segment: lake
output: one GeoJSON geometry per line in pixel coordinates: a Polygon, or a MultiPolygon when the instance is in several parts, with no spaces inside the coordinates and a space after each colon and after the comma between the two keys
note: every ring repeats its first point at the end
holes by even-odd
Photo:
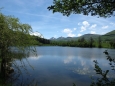
{"type": "MultiPolygon", "coordinates": [[[[93,60],[97,60],[101,68],[104,70],[110,69],[111,71],[110,65],[107,64],[109,63],[106,59],[106,57],[104,53],[103,52],[107,49],[101,48],[87,48],[69,47],[50,46],[43,46],[41,47],[36,47],[37,55],[32,54],[26,59],[24,58],[21,63],[18,59],[15,63],[16,64],[19,66],[21,66],[23,63],[23,67],[20,67],[20,71],[21,71],[19,77],[18,74],[19,70],[14,72],[13,77],[17,77],[18,75],[18,79],[17,80],[12,82],[13,83],[17,86],[21,86],[18,84],[20,83],[24,85],[28,84],[37,83],[38,85],[39,86],[72,86],[74,82],[77,86],[89,86],[91,82],[91,76],[93,77],[97,77],[97,76],[94,70],[94,64],[93,60]]],[[[112,57],[115,57],[115,49],[108,49],[108,51],[112,57]]],[[[109,78],[115,77],[114,75],[113,77],[113,72],[110,72],[108,76],[109,78]]]]}

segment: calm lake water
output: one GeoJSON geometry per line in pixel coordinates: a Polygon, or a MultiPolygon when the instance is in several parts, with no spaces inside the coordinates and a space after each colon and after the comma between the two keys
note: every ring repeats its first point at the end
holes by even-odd
{"type": "MultiPolygon", "coordinates": [[[[27,59],[23,59],[23,62],[17,61],[16,62],[18,66],[21,66],[22,64],[26,65],[24,67],[20,67],[21,73],[21,75],[17,76],[18,72],[18,70],[14,77],[18,77],[18,80],[17,80],[12,83],[21,83],[25,85],[28,84],[37,83],[38,85],[39,86],[72,86],[74,82],[77,86],[89,86],[91,82],[91,76],[95,77],[97,76],[94,70],[94,64],[93,60],[97,60],[101,68],[104,70],[110,69],[110,66],[107,64],[109,63],[106,59],[106,57],[104,53],[103,52],[107,49],[101,48],[86,48],[70,47],[66,47],[50,46],[46,47],[46,46],[44,47],[36,47],[37,52],[37,56],[33,54],[34,55],[30,55],[27,59]]],[[[115,57],[115,49],[108,49],[108,53],[109,52],[111,56],[115,57]]],[[[109,73],[108,77],[115,77],[115,76],[113,76],[113,72],[109,72],[109,73]]]]}

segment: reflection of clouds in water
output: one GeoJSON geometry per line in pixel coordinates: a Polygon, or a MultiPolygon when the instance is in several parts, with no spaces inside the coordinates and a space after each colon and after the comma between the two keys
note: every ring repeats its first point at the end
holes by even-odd
{"type": "Polygon", "coordinates": [[[90,75],[88,76],[94,75],[94,70],[93,69],[91,70],[90,66],[92,65],[89,63],[93,62],[90,60],[86,61],[86,59],[82,58],[81,57],[81,56],[76,57],[70,56],[69,56],[65,59],[64,60],[65,65],[66,64],[70,63],[76,65],[76,67],[71,68],[67,68],[70,70],[75,73],[82,75],[90,75]],[[78,64],[79,64],[79,65],[78,66],[78,64]],[[89,66],[89,64],[90,64],[90,65],[89,66]]]}
{"type": "Polygon", "coordinates": [[[86,60],[85,59],[80,57],[81,56],[78,56],[78,60],[79,60],[81,66],[83,67],[87,65],[86,60]]]}
{"type": "Polygon", "coordinates": [[[83,60],[81,60],[81,65],[84,66],[86,65],[86,62],[83,60]]]}
{"type": "Polygon", "coordinates": [[[38,55],[40,56],[34,56],[28,57],[33,60],[37,60],[43,57],[41,56],[43,55],[38,55]]]}
{"type": "Polygon", "coordinates": [[[90,75],[88,76],[94,75],[94,72],[88,69],[90,68],[87,67],[83,67],[85,68],[71,68],[70,70],[75,73],[82,75],[90,75]]]}
{"type": "Polygon", "coordinates": [[[88,65],[88,62],[87,62],[82,59],[80,59],[81,65],[80,63],[81,67],[75,68],[74,71],[75,72],[82,75],[92,75],[94,73],[93,70],[90,69],[90,66],[92,65],[88,65]]]}
{"type": "MultiPolygon", "coordinates": [[[[65,64],[73,62],[74,57],[72,56],[68,56],[65,60],[64,58],[64,62],[65,64]]],[[[76,62],[73,63],[76,64],[76,62]]]]}
{"type": "MultiPolygon", "coordinates": [[[[93,60],[97,60],[95,58],[91,58],[88,60],[86,60],[86,59],[79,56],[77,57],[72,56],[68,56],[65,60],[64,58],[64,63],[66,64],[70,63],[76,65],[76,67],[68,68],[70,70],[75,73],[82,75],[95,76],[100,76],[98,75],[97,75],[95,71],[94,70],[94,65],[93,60]],[[80,65],[77,64],[78,62],[79,64],[80,65]]],[[[113,77],[112,74],[109,74],[108,77],[113,77]]],[[[105,67],[107,66],[102,64],[104,63],[99,63],[103,66],[105,67]]],[[[103,62],[103,59],[99,59],[102,60],[103,62]]]]}
{"type": "Polygon", "coordinates": [[[64,62],[65,64],[71,63],[72,64],[76,65],[76,68],[74,67],[73,68],[67,68],[73,72],[81,75],[88,75],[88,76],[93,76],[96,75],[94,70],[94,65],[92,65],[93,64],[93,60],[95,60],[95,59],[91,58],[91,60],[86,60],[85,58],[82,58],[81,56],[79,56],[75,58],[75,57],[72,56],[68,56],[66,59],[64,59],[64,62]],[[77,64],[77,63],[79,63],[77,64]],[[79,65],[78,65],[79,64],[79,65]]]}

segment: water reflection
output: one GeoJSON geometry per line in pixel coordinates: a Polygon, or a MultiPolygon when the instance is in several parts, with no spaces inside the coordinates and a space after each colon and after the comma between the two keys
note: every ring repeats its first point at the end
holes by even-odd
{"type": "MultiPolygon", "coordinates": [[[[21,51],[19,50],[13,50],[15,51],[11,50],[10,52],[10,50],[4,53],[4,54],[2,53],[0,57],[1,57],[0,62],[0,86],[24,86],[28,84],[27,83],[24,85],[22,84],[24,83],[23,80],[23,75],[22,71],[24,70],[27,75],[28,76],[29,76],[29,72],[28,71],[30,70],[27,70],[26,65],[28,65],[32,68],[27,59],[28,56],[31,56],[29,52],[28,53],[28,49],[26,52],[22,52],[22,49],[21,51]],[[19,83],[18,81],[20,77],[22,77],[20,81],[19,83]],[[25,63],[23,59],[26,59],[26,61],[25,63]],[[20,63],[21,65],[18,64],[20,63]]],[[[27,78],[26,76],[25,80],[27,78]]],[[[34,55],[36,55],[35,53],[34,55]]],[[[32,80],[31,82],[33,82],[32,80]]],[[[35,83],[35,80],[34,81],[35,83]]]]}
{"type": "Polygon", "coordinates": [[[12,52],[8,51],[3,54],[1,54],[0,58],[1,56],[1,60],[0,64],[1,62],[0,67],[1,65],[0,72],[0,79],[1,83],[0,86],[1,84],[5,85],[12,84],[8,81],[12,81],[9,79],[11,79],[11,75],[14,73],[14,68],[11,66],[15,63],[13,63],[15,59],[20,59],[21,60],[24,56],[24,54],[22,53],[14,53],[12,52]]]}
{"type": "MultiPolygon", "coordinates": [[[[55,78],[59,80],[56,81],[61,83],[61,79],[63,83],[64,80],[68,81],[69,80],[74,81],[72,82],[70,83],[76,82],[77,82],[78,85],[87,86],[90,84],[90,76],[98,76],[95,73],[94,69],[94,65],[93,60],[98,60],[99,64],[103,70],[108,69],[109,69],[108,63],[104,54],[103,55],[103,51],[106,49],[90,48],[79,48],[63,47],[41,47],[37,48],[39,55],[42,55],[42,58],[36,61],[38,65],[37,65],[38,67],[34,66],[37,68],[39,68],[39,73],[40,72],[40,70],[45,71],[47,71],[47,74],[50,74],[51,77],[46,77],[44,73],[40,73],[43,76],[39,78],[36,79],[39,79],[45,77],[47,82],[52,83],[55,79],[55,78]],[[82,82],[87,82],[83,84],[79,83],[82,82]],[[64,77],[62,77],[61,78],[62,74],[64,77]],[[54,78],[52,79],[52,77],[56,77],[54,78]],[[52,82],[50,80],[51,78],[52,82]],[[60,78],[58,77],[60,76],[60,78]]],[[[112,74],[114,73],[110,73],[109,76],[112,77],[112,74]]],[[[59,84],[56,86],[60,86],[63,84],[59,84]]],[[[41,80],[41,85],[43,84],[41,80]]],[[[70,84],[69,82],[65,82],[69,84],[70,84]]],[[[112,52],[115,51],[114,49],[112,52]]],[[[48,85],[52,86],[51,84],[48,85]]],[[[71,85],[66,85],[69,86],[71,85]]],[[[110,50],[111,52],[111,49],[110,50]]],[[[114,55],[115,57],[115,54],[114,55]]]]}
{"type": "MultiPolygon", "coordinates": [[[[14,82],[12,82],[14,85],[19,86],[19,82],[20,83],[23,85],[27,85],[33,82],[33,84],[37,84],[36,83],[41,86],[72,86],[72,83],[76,83],[79,86],[89,86],[91,82],[91,80],[89,77],[93,75],[93,76],[97,76],[94,71],[94,65],[93,60],[98,60],[100,66],[105,70],[106,68],[109,69],[108,63],[105,58],[105,56],[102,52],[106,49],[88,48],[80,48],[62,47],[36,47],[37,53],[37,55],[30,53],[27,58],[22,58],[22,62],[20,62],[20,59],[15,59],[14,63],[18,65],[19,67],[20,65],[19,70],[16,68],[14,64],[12,64],[12,67],[14,67],[15,71],[12,75],[12,78],[16,78],[18,76],[18,80],[17,80],[14,82]],[[18,75],[19,73],[21,75],[18,75]],[[20,70],[21,72],[18,71],[20,70]],[[108,64],[105,64],[106,63],[108,64]]],[[[113,72],[108,75],[110,76],[108,77],[112,77],[113,72]]],[[[109,50],[113,52],[112,55],[115,55],[113,54],[115,50],[109,50]]],[[[22,57],[24,57],[23,54],[22,57]]],[[[21,56],[20,54],[19,56],[21,56]]]]}
{"type": "Polygon", "coordinates": [[[29,58],[33,60],[38,60],[44,56],[40,55],[38,56],[30,56],[29,58]]]}
{"type": "MultiPolygon", "coordinates": [[[[74,58],[73,56],[68,56],[65,60],[64,58],[64,63],[67,64],[73,62],[74,58]]],[[[74,62],[74,64],[75,64],[75,63],[74,62]]]]}

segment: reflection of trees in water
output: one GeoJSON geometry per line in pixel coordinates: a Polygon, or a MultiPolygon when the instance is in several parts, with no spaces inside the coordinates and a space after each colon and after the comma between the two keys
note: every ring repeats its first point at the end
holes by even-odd
{"type": "Polygon", "coordinates": [[[31,81],[27,83],[26,84],[23,80],[23,78],[25,79],[26,77],[23,77],[23,75],[22,68],[27,75],[28,76],[29,76],[30,79],[30,75],[29,72],[26,67],[27,64],[25,64],[25,63],[22,59],[26,59],[27,62],[26,63],[28,63],[28,65],[32,68],[33,68],[29,63],[28,61],[27,58],[29,56],[30,52],[24,52],[26,53],[22,52],[7,52],[4,54],[4,58],[2,54],[2,57],[4,59],[2,59],[0,63],[1,63],[0,74],[0,83],[1,83],[0,85],[6,86],[9,85],[13,86],[11,85],[16,86],[28,86],[32,84],[35,86],[37,85],[37,83],[34,79],[31,81]],[[18,82],[20,77],[21,77],[21,81],[19,82],[18,82]],[[17,64],[20,62],[21,65],[17,64]]]}
{"type": "Polygon", "coordinates": [[[0,9],[0,67],[1,65],[0,72],[0,86],[1,86],[1,82],[3,86],[8,86],[6,85],[9,79],[12,79],[11,75],[14,75],[15,70],[11,67],[14,65],[15,69],[17,69],[19,72],[19,66],[16,64],[14,64],[15,60],[16,59],[20,60],[21,63],[23,61],[21,60],[28,52],[26,51],[30,51],[35,49],[31,48],[31,45],[33,45],[35,41],[32,36],[31,37],[29,33],[32,32],[32,29],[30,25],[21,23],[18,18],[16,18],[13,16],[7,16],[2,13],[1,12],[1,7],[0,9]],[[12,51],[11,47],[12,48],[17,50],[20,49],[20,52],[16,51],[10,52],[12,51]],[[23,53],[27,52],[26,53],[26,54],[23,53]]]}

